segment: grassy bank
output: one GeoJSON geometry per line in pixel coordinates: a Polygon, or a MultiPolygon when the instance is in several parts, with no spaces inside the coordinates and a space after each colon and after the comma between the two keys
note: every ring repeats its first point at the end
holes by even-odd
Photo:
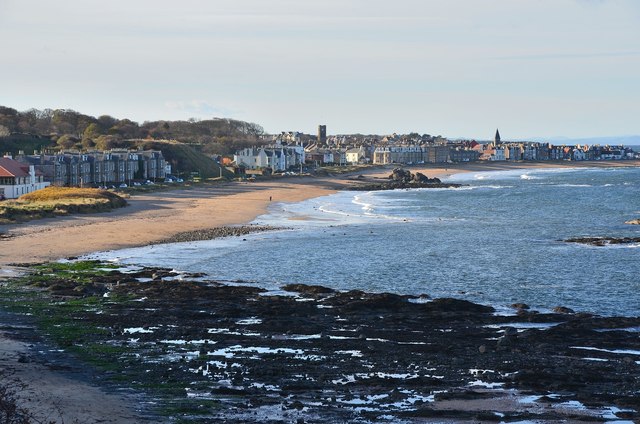
{"type": "Polygon", "coordinates": [[[126,205],[126,200],[117,194],[105,190],[86,188],[49,187],[22,196],[16,200],[8,200],[0,203],[0,224],[13,223],[76,213],[92,213],[109,211],[126,205]]]}

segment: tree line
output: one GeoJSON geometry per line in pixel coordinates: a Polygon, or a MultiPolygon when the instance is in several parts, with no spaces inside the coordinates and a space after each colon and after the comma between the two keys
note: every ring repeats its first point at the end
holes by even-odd
{"type": "Polygon", "coordinates": [[[13,136],[28,134],[45,138],[51,141],[50,147],[61,149],[71,149],[88,150],[93,149],[106,150],[114,148],[133,148],[136,140],[144,139],[151,140],[174,140],[198,146],[203,153],[219,155],[231,155],[238,149],[254,145],[259,142],[259,137],[264,134],[263,128],[257,124],[233,119],[215,118],[204,120],[190,119],[186,121],[146,121],[140,124],[129,119],[118,119],[108,115],[96,117],[88,115],[69,109],[32,109],[21,111],[5,106],[0,106],[0,139],[9,139],[13,136]]]}

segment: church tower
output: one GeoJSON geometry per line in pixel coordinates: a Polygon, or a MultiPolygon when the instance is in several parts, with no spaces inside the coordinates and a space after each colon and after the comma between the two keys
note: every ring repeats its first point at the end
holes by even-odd
{"type": "Polygon", "coordinates": [[[496,129],[496,131],[494,139],[494,146],[498,145],[501,141],[501,139],[500,134],[498,129],[496,129]]]}

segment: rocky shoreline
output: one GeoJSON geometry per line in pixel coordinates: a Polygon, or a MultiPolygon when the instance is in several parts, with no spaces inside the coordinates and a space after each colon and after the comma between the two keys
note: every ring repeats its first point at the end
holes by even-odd
{"type": "Polygon", "coordinates": [[[612,245],[622,245],[629,244],[640,243],[640,237],[579,237],[577,238],[571,238],[564,240],[565,242],[583,244],[602,247],[612,245]]]}
{"type": "Polygon", "coordinates": [[[399,168],[395,168],[385,181],[377,182],[360,182],[351,186],[349,189],[359,191],[377,191],[386,190],[405,189],[428,188],[457,188],[462,186],[462,184],[450,183],[443,183],[439,178],[430,178],[419,172],[415,173],[399,168]]]}
{"type": "Polygon", "coordinates": [[[284,227],[279,227],[264,225],[240,225],[238,226],[230,226],[216,227],[208,229],[198,230],[179,233],[167,238],[155,242],[152,244],[158,244],[201,241],[227,237],[237,237],[255,233],[289,229],[284,227]]]}
{"type": "Polygon", "coordinates": [[[276,293],[244,285],[224,285],[196,275],[179,274],[165,269],[132,268],[106,270],[106,264],[89,263],[75,266],[46,265],[36,268],[31,276],[3,291],[3,306],[34,317],[59,318],[48,332],[50,339],[82,361],[97,364],[105,379],[146,393],[162,406],[164,415],[187,422],[354,422],[403,421],[478,422],[537,420],[548,422],[602,422],[608,419],[640,419],[640,317],[602,317],[558,307],[554,313],[541,313],[515,303],[512,315],[498,315],[492,307],[457,299],[353,291],[341,292],[320,286],[290,285],[276,293]],[[79,324],[84,331],[72,332],[79,324]]]}
{"type": "Polygon", "coordinates": [[[458,188],[463,186],[462,184],[452,183],[432,182],[434,183],[421,183],[411,182],[407,183],[401,182],[381,182],[377,183],[355,184],[349,187],[350,190],[361,191],[380,191],[387,190],[406,189],[429,188],[458,188]]]}

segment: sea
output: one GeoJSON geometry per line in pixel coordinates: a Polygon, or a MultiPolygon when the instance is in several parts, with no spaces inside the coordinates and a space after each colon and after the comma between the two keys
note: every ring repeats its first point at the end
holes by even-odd
{"type": "Polygon", "coordinates": [[[279,287],[292,283],[328,286],[335,289],[422,295],[426,298],[453,297],[493,306],[500,312],[513,313],[512,303],[526,303],[531,309],[546,312],[558,306],[605,316],[640,316],[640,243],[599,247],[562,241],[576,237],[640,237],[640,226],[624,224],[628,220],[640,217],[640,168],[562,168],[459,173],[445,180],[464,185],[458,188],[424,189],[362,192],[346,191],[297,203],[273,203],[267,214],[257,218],[254,223],[284,228],[276,231],[208,241],[168,244],[100,253],[92,257],[128,264],[167,267],[186,272],[206,273],[210,279],[231,284],[250,284],[266,288],[270,293],[285,294],[279,287]]]}

